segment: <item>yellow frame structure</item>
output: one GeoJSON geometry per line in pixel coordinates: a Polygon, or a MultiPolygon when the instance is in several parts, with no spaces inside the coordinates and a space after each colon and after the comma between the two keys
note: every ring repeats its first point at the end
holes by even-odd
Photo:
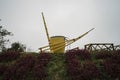
{"type": "Polygon", "coordinates": [[[42,18],[43,18],[44,25],[46,32],[47,37],[49,45],[41,47],[40,49],[39,47],[40,52],[41,52],[45,51],[50,50],[51,53],[64,53],[65,49],[65,47],[71,44],[80,39],[86,35],[94,29],[95,28],[93,28],[81,35],[79,37],[68,40],[66,40],[64,36],[59,36],[49,37],[49,35],[47,27],[44,16],[43,12],[42,14],[42,18]]]}

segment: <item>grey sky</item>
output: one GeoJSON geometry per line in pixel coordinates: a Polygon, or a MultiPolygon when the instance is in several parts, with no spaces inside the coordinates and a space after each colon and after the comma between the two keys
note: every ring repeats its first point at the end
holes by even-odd
{"type": "Polygon", "coordinates": [[[19,41],[27,45],[27,47],[31,48],[36,51],[38,48],[48,44],[41,15],[41,12],[44,12],[45,17],[49,32],[50,36],[58,35],[62,35],[67,37],[69,38],[73,38],[77,37],[90,29],[94,27],[96,29],[90,33],[86,36],[71,45],[73,47],[77,47],[83,48],[84,45],[88,43],[101,42],[109,42],[117,44],[120,44],[120,36],[119,38],[120,30],[120,0],[0,0],[0,20],[1,18],[0,25],[1,25],[5,26],[3,27],[7,29],[12,32],[13,32],[14,36],[10,38],[11,42],[19,41]]]}

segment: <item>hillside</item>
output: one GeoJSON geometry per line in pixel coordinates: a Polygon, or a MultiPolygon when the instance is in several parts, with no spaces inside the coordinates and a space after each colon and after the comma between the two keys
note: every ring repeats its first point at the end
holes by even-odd
{"type": "Polygon", "coordinates": [[[35,53],[26,53],[12,52],[0,53],[0,80],[119,80],[120,78],[120,51],[104,51],[88,53],[90,52],[83,50],[72,50],[65,53],[58,53],[54,54],[46,53],[39,53],[41,54],[35,53]]]}

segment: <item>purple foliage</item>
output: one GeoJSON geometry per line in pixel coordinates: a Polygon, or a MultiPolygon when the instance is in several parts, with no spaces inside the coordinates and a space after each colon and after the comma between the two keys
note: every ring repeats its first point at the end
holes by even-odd
{"type": "Polygon", "coordinates": [[[83,60],[91,60],[91,56],[89,52],[86,50],[77,50],[77,52],[76,52],[79,57],[83,60]]]}
{"type": "Polygon", "coordinates": [[[51,57],[50,53],[40,53],[37,58],[37,61],[33,69],[33,73],[34,77],[35,80],[45,80],[47,73],[45,67],[48,63],[50,61],[50,57],[51,57]]]}
{"type": "Polygon", "coordinates": [[[8,66],[4,64],[0,64],[0,75],[3,75],[6,70],[7,70],[8,66]]]}
{"type": "Polygon", "coordinates": [[[20,58],[20,59],[15,62],[16,63],[12,65],[5,71],[4,76],[4,80],[20,80],[24,79],[31,70],[34,65],[35,61],[35,57],[32,55],[29,54],[25,55],[26,56],[20,58]]]}
{"type": "Polygon", "coordinates": [[[98,69],[94,63],[90,61],[85,61],[83,64],[83,78],[86,80],[91,80],[99,78],[99,74],[100,76],[99,72],[100,73],[98,69]]]}
{"type": "Polygon", "coordinates": [[[120,50],[116,50],[118,51],[115,51],[111,54],[114,54],[110,57],[112,58],[106,59],[104,60],[102,64],[103,64],[105,72],[109,75],[107,76],[111,76],[110,77],[115,79],[118,78],[120,79],[120,50]]]}
{"type": "Polygon", "coordinates": [[[120,64],[115,63],[115,60],[111,59],[108,59],[104,60],[103,64],[105,72],[109,75],[107,76],[110,76],[110,78],[119,78],[120,80],[120,64]]]}
{"type": "Polygon", "coordinates": [[[33,73],[34,77],[35,80],[45,80],[46,76],[46,71],[44,66],[42,65],[36,64],[34,67],[33,73]]]}
{"type": "Polygon", "coordinates": [[[103,59],[110,58],[114,55],[109,51],[102,51],[98,52],[95,56],[96,59],[103,59]]]}
{"type": "Polygon", "coordinates": [[[16,59],[19,58],[20,54],[19,52],[10,51],[10,52],[1,53],[0,56],[0,62],[2,62],[11,61],[16,59]]]}
{"type": "Polygon", "coordinates": [[[90,60],[91,60],[91,56],[89,52],[84,50],[71,50],[73,51],[68,51],[65,56],[66,58],[67,72],[67,74],[70,78],[70,80],[92,80],[98,78],[99,78],[99,71],[96,66],[93,62],[87,60],[90,60]],[[87,61],[85,61],[81,63],[79,61],[77,56],[80,56],[80,59],[86,60],[87,61]]]}

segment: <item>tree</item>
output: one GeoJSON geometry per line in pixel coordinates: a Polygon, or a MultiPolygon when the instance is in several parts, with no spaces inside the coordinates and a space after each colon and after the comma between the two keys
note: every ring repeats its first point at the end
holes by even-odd
{"type": "Polygon", "coordinates": [[[15,42],[11,44],[11,48],[9,50],[21,52],[24,52],[26,50],[26,46],[25,45],[18,42],[15,42]]]}
{"type": "Polygon", "coordinates": [[[6,49],[5,45],[8,41],[9,43],[9,39],[6,39],[6,36],[8,36],[12,35],[12,33],[5,29],[4,30],[2,26],[0,26],[0,52],[5,50],[6,49]]]}

